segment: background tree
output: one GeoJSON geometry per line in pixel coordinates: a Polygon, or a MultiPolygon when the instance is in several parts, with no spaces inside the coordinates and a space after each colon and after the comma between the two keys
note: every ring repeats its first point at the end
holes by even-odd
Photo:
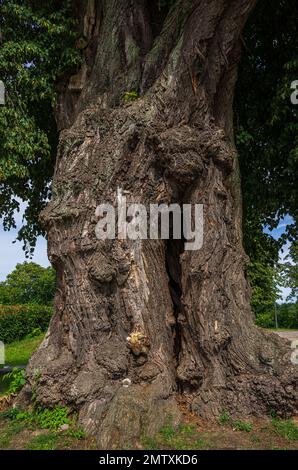
{"type": "Polygon", "coordinates": [[[279,326],[280,328],[297,329],[298,329],[298,303],[296,300],[296,303],[286,303],[279,305],[277,305],[277,310],[279,326]]]}
{"type": "MultiPolygon", "coordinates": [[[[296,28],[297,2],[274,0],[259,2],[246,27],[243,40],[244,48],[240,65],[235,104],[235,124],[237,147],[239,151],[243,197],[243,228],[245,249],[251,260],[249,270],[253,293],[252,305],[257,316],[262,314],[260,321],[263,326],[271,326],[274,318],[274,303],[276,299],[276,284],[279,268],[278,264],[279,252],[285,242],[297,240],[297,190],[298,132],[297,107],[290,102],[291,84],[298,75],[298,47],[295,39],[297,32],[296,28]],[[284,235],[278,240],[263,232],[265,226],[272,229],[277,227],[285,215],[290,215],[293,221],[285,227],[284,235]],[[266,315],[269,323],[264,322],[266,315]]],[[[287,284],[295,268],[287,264],[287,269],[284,273],[284,283],[287,284]]],[[[297,281],[292,277],[292,287],[296,286],[297,295],[297,281]]]]}
{"type": "Polygon", "coordinates": [[[268,328],[275,327],[275,312],[276,304],[280,297],[280,291],[278,288],[279,281],[278,268],[269,266],[264,263],[255,261],[251,261],[247,270],[252,289],[251,305],[256,316],[256,324],[259,326],[268,328]]]}
{"type": "Polygon", "coordinates": [[[289,254],[287,255],[286,260],[283,264],[282,268],[283,278],[283,285],[291,289],[291,291],[289,296],[289,300],[297,299],[298,293],[298,242],[296,239],[291,245],[289,250],[289,254]]]}
{"type": "Polygon", "coordinates": [[[55,290],[55,272],[52,267],[45,268],[33,262],[25,262],[22,264],[17,264],[16,268],[8,275],[5,281],[0,283],[0,304],[12,305],[23,304],[36,304],[45,305],[52,304],[53,302],[55,290]]]}
{"type": "Polygon", "coordinates": [[[68,71],[74,69],[80,61],[80,55],[75,46],[74,19],[70,16],[71,6],[70,1],[23,1],[1,0],[0,5],[1,10],[0,23],[2,41],[0,49],[0,76],[6,87],[6,106],[0,106],[0,210],[5,230],[15,226],[14,212],[19,210],[20,200],[27,202],[24,224],[19,231],[18,239],[23,241],[27,252],[33,252],[37,235],[44,233],[38,220],[39,214],[51,193],[50,187],[55,161],[58,137],[56,124],[53,112],[57,96],[56,81],[68,71]]]}
{"type": "Polygon", "coordinates": [[[297,237],[297,190],[298,132],[297,106],[291,103],[291,83],[298,78],[298,47],[296,37],[296,25],[297,3],[293,1],[260,1],[245,30],[243,54],[239,69],[239,78],[237,83],[235,109],[235,120],[237,147],[239,152],[242,180],[244,219],[244,239],[246,250],[251,258],[260,260],[261,251],[264,258],[270,265],[278,260],[278,250],[286,239],[294,241],[297,237]],[[278,243],[269,236],[263,233],[263,227],[275,228],[279,225],[281,218],[289,214],[294,222],[287,225],[284,235],[278,243]]]}

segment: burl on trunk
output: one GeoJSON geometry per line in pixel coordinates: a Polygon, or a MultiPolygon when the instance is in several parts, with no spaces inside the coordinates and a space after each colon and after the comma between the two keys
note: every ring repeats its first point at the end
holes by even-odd
{"type": "Polygon", "coordinates": [[[56,116],[61,133],[53,186],[53,197],[41,217],[47,229],[49,258],[59,274],[54,314],[47,336],[27,368],[28,384],[21,395],[28,398],[33,387],[38,401],[47,407],[60,403],[78,410],[80,421],[87,431],[96,434],[102,447],[120,445],[141,435],[155,433],[169,416],[179,419],[176,397],[181,395],[194,413],[209,418],[215,417],[225,410],[236,416],[261,415],[273,410],[283,415],[294,413],[297,408],[295,382],[297,378],[285,343],[272,334],[262,332],[254,326],[245,268],[247,261],[242,245],[240,180],[233,137],[232,103],[240,51],[240,35],[256,0],[179,0],[172,2],[115,0],[111,1],[88,1],[74,4],[84,40],[83,63],[80,71],[61,87],[56,116]],[[95,207],[102,202],[114,204],[117,187],[125,190],[129,201],[145,203],[199,203],[204,205],[204,242],[201,250],[184,252],[184,244],[176,240],[98,240],[95,235],[95,207]]]}

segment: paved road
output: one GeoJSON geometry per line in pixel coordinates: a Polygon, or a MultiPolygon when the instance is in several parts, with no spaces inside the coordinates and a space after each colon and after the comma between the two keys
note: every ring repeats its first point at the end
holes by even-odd
{"type": "Polygon", "coordinates": [[[298,340],[298,331],[292,330],[294,331],[278,331],[270,330],[276,333],[280,336],[289,340],[289,341],[298,340]]]}

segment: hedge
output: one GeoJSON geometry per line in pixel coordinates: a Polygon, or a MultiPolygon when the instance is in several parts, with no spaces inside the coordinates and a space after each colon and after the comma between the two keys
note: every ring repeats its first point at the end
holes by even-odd
{"type": "Polygon", "coordinates": [[[53,306],[29,305],[20,305],[14,306],[0,305],[0,340],[6,344],[23,338],[38,328],[42,331],[46,331],[48,327],[53,311],[53,306]]]}

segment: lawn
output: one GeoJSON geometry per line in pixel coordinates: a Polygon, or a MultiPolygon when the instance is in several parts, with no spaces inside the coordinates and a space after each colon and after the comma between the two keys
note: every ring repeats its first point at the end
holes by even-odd
{"type": "Polygon", "coordinates": [[[26,365],[28,362],[33,352],[35,351],[42,341],[44,335],[40,335],[32,338],[26,338],[20,341],[13,342],[7,345],[5,350],[6,356],[6,364],[14,366],[19,365],[26,365]]]}

